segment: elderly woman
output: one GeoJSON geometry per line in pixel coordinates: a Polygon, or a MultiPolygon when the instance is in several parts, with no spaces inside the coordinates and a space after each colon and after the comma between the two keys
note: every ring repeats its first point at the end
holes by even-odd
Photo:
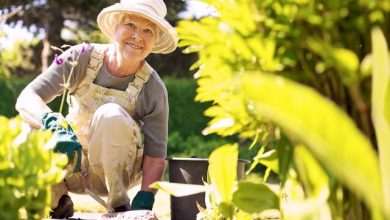
{"type": "Polygon", "coordinates": [[[56,140],[63,144],[62,152],[72,155],[82,146],[81,172],[76,172],[66,177],[63,182],[52,188],[52,218],[65,218],[73,215],[73,204],[67,192],[84,193],[86,188],[100,195],[108,195],[108,203],[116,212],[141,209],[153,209],[155,190],[148,188],[150,184],[161,179],[165,169],[165,161],[167,146],[168,98],[165,86],[159,76],[144,59],[151,53],[170,53],[177,47],[177,37],[174,28],[164,20],[166,13],[166,6],[162,0],[123,0],[102,10],[97,18],[101,31],[112,40],[112,44],[85,44],[72,47],[60,55],[53,64],[26,87],[19,96],[16,107],[23,119],[33,127],[51,129],[63,123],[51,123],[60,119],[61,115],[53,112],[46,104],[64,91],[64,79],[70,79],[70,94],[68,98],[69,110],[66,120],[75,129],[66,130],[67,138],[71,137],[71,141],[64,144],[60,138],[56,140]],[[141,189],[131,203],[127,195],[128,189],[141,181],[141,189]],[[72,69],[71,61],[77,61],[77,65],[72,69]]]}

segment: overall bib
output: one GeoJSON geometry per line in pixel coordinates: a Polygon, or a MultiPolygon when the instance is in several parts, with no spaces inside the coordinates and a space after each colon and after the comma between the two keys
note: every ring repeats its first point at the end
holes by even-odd
{"type": "Polygon", "coordinates": [[[143,66],[136,74],[133,82],[130,82],[126,90],[124,91],[106,88],[93,83],[99,70],[103,64],[104,52],[106,48],[102,45],[93,45],[87,70],[86,76],[73,94],[69,96],[68,102],[69,106],[69,113],[66,117],[71,124],[83,148],[83,155],[82,159],[81,172],[73,174],[65,178],[64,182],[57,185],[52,188],[52,208],[56,207],[61,196],[67,193],[68,190],[76,193],[85,193],[83,179],[84,175],[88,174],[88,183],[86,187],[98,194],[104,196],[108,195],[108,205],[114,208],[125,204],[129,202],[127,194],[127,190],[140,182],[141,176],[141,168],[143,156],[143,147],[140,129],[139,122],[134,120],[135,108],[136,101],[139,94],[144,85],[148,80],[153,70],[145,61],[143,66]]]}

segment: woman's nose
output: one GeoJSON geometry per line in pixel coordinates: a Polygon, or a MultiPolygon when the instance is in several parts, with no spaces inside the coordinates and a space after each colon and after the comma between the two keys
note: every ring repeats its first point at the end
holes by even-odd
{"type": "Polygon", "coordinates": [[[141,36],[138,30],[136,30],[132,33],[132,37],[131,35],[132,39],[137,40],[135,41],[141,40],[141,36]]]}

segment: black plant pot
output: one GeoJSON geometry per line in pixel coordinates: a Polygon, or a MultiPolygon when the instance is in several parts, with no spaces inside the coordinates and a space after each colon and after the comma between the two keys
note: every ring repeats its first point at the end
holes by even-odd
{"type": "MultiPolygon", "coordinates": [[[[208,159],[198,158],[168,158],[168,162],[169,182],[178,183],[203,185],[203,181],[207,181],[208,159]]],[[[172,196],[170,197],[171,205],[171,220],[195,220],[196,216],[199,211],[197,207],[197,202],[200,206],[205,207],[205,193],[198,193],[198,194],[182,197],[176,197],[172,196]]],[[[237,171],[238,179],[244,179],[246,165],[249,161],[238,159],[237,171]]]]}

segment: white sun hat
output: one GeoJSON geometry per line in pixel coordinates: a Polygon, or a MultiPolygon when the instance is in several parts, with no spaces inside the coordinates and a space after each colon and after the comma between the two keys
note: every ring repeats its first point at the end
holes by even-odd
{"type": "Polygon", "coordinates": [[[98,15],[97,20],[99,27],[104,34],[111,39],[115,33],[115,29],[120,21],[121,15],[126,14],[131,14],[135,15],[140,16],[154,23],[159,31],[158,35],[157,33],[158,39],[156,39],[155,45],[151,52],[154,53],[161,53],[166,54],[171,52],[175,50],[177,46],[177,32],[164,18],[167,12],[166,6],[163,0],[121,0],[120,2],[108,7],[103,9],[98,15]]]}

